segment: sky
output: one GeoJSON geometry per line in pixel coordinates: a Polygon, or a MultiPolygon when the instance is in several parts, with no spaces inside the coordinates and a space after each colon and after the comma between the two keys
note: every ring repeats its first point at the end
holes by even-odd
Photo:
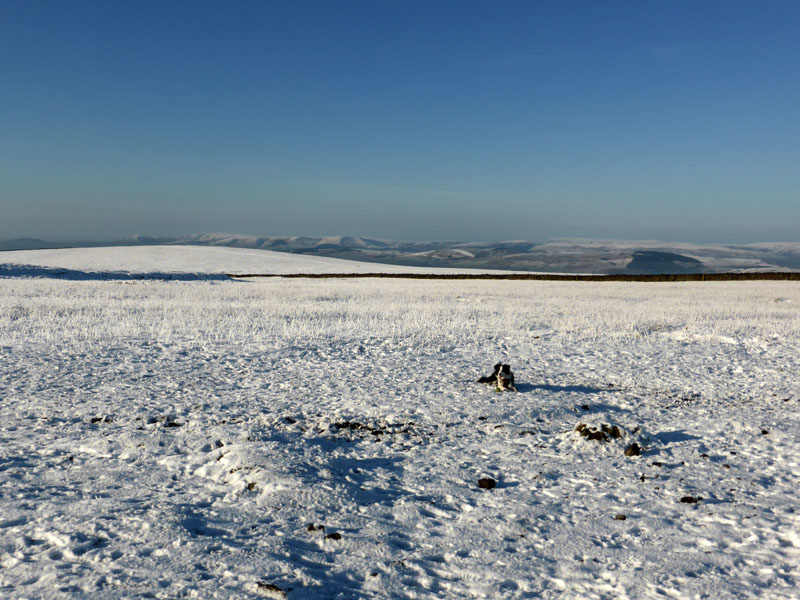
{"type": "Polygon", "coordinates": [[[800,240],[800,3],[793,1],[539,1],[236,1],[1,0],[0,9],[0,239],[31,237],[64,241],[117,240],[131,235],[168,236],[215,232],[278,236],[351,235],[383,239],[484,241],[577,237],[730,243],[800,240]]]}

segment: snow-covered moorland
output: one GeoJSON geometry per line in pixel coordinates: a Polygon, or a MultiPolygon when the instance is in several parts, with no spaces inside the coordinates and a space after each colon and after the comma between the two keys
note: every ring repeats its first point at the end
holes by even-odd
{"type": "Polygon", "coordinates": [[[800,285],[787,282],[690,283],[672,284],[377,280],[153,281],[67,281],[19,278],[0,280],[0,596],[15,598],[103,597],[446,598],[796,598],[800,575],[800,446],[800,357],[800,285]],[[519,393],[502,393],[473,382],[499,360],[512,364],[519,393]],[[494,481],[492,489],[479,488],[479,479],[494,481]],[[642,453],[625,456],[634,443],[642,453]]]}

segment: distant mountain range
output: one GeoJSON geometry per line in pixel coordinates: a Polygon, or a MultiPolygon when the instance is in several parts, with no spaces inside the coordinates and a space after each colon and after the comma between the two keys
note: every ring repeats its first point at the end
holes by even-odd
{"type": "Polygon", "coordinates": [[[0,250],[27,250],[51,248],[147,245],[189,245],[222,246],[269,250],[380,263],[412,266],[493,269],[553,273],[619,274],[669,274],[731,272],[800,271],[800,243],[762,243],[738,245],[711,245],[650,241],[633,241],[578,239],[556,239],[543,242],[517,241],[491,242],[471,242],[437,241],[425,242],[382,240],[344,236],[322,237],[265,237],[223,234],[198,234],[183,237],[161,238],[138,236],[119,241],[99,243],[55,243],[29,238],[0,242],[0,250]]]}

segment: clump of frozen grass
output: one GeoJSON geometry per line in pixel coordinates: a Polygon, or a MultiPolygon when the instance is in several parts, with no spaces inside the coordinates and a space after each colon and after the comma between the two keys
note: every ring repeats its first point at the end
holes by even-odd
{"type": "Polygon", "coordinates": [[[0,288],[0,344],[108,344],[135,340],[232,344],[299,345],[323,341],[379,340],[383,343],[421,347],[432,345],[455,346],[494,339],[547,339],[568,341],[619,338],[640,342],[670,336],[694,342],[790,339],[800,336],[800,285],[784,282],[648,283],[368,280],[276,280],[220,283],[204,282],[78,282],[7,279],[0,288]]]}

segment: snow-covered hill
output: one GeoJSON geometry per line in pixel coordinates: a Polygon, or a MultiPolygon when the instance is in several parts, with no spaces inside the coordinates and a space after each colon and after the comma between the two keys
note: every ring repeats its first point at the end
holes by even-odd
{"type": "MultiPolygon", "coordinates": [[[[110,245],[185,245],[258,249],[312,256],[420,267],[441,267],[559,273],[631,274],[696,273],[763,271],[800,271],[800,243],[722,244],[696,244],[672,242],[577,239],[556,239],[543,242],[522,241],[482,242],[436,241],[427,242],[383,240],[343,236],[313,237],[264,237],[230,234],[200,234],[173,238],[155,238],[138,236],[110,245]]],[[[0,244],[0,249],[31,249],[37,240],[19,240],[0,244]]],[[[39,241],[42,247],[48,247],[48,243],[39,241]]]]}
{"type": "Polygon", "coordinates": [[[68,278],[79,279],[106,274],[149,274],[155,276],[182,275],[265,274],[281,275],[293,274],[409,273],[439,273],[476,272],[465,269],[412,267],[353,261],[322,256],[215,246],[122,246],[41,250],[9,251],[0,253],[0,276],[32,276],[63,273],[68,278]]]}

